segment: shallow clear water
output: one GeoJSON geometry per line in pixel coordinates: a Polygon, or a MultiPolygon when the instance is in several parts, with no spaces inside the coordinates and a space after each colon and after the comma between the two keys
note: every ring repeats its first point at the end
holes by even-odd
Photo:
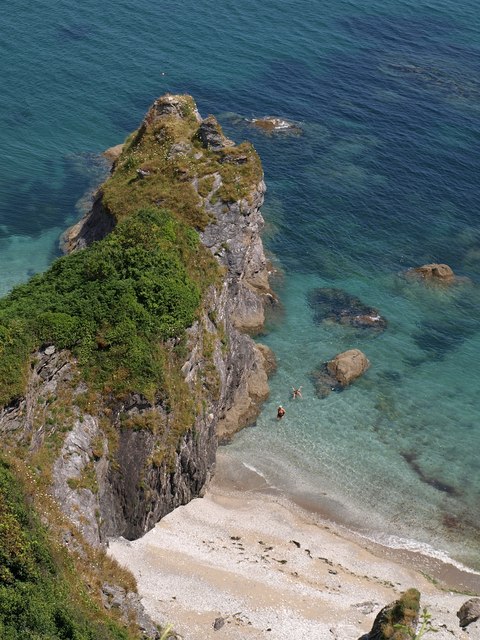
{"type": "Polygon", "coordinates": [[[145,2],[41,1],[28,6],[18,0],[7,0],[3,16],[4,38],[0,46],[2,89],[0,93],[0,287],[3,292],[48,265],[58,252],[58,236],[86,207],[79,199],[106,175],[99,154],[136,128],[149,104],[165,91],[192,93],[202,114],[218,113],[228,136],[253,140],[263,160],[267,183],[265,244],[284,274],[277,284],[284,310],[263,339],[278,355],[279,369],[272,381],[272,394],[255,428],[242,432],[230,451],[292,494],[307,495],[335,517],[375,537],[390,535],[428,545],[480,569],[480,554],[476,540],[480,524],[479,400],[480,282],[480,225],[478,221],[480,146],[480,15],[473,0],[418,3],[407,0],[265,2],[145,2]],[[386,332],[375,336],[332,325],[315,323],[306,297],[317,287],[336,287],[378,309],[389,320],[386,332]],[[310,372],[337,352],[354,346],[364,350],[373,365],[364,377],[347,390],[321,399],[314,394],[310,372]],[[450,290],[429,290],[398,275],[408,267],[433,261],[445,262],[470,281],[450,290]],[[267,137],[237,119],[268,114],[290,118],[302,124],[304,135],[267,137]],[[294,402],[289,400],[291,385],[303,385],[304,399],[294,402]],[[288,412],[281,424],[272,419],[280,401],[288,412]]]}

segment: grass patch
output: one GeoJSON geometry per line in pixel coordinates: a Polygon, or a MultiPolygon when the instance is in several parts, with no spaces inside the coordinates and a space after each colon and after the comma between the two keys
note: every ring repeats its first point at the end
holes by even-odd
{"type": "Polygon", "coordinates": [[[64,551],[53,549],[46,530],[40,523],[26,500],[24,490],[4,460],[0,460],[0,535],[2,542],[0,546],[0,637],[4,640],[132,640],[140,636],[127,630],[122,624],[110,617],[88,592],[79,579],[73,564],[64,551]]]}

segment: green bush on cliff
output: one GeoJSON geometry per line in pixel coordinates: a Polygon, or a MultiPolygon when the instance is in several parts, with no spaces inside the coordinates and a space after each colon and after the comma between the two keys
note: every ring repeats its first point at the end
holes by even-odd
{"type": "Polygon", "coordinates": [[[133,636],[107,615],[89,596],[76,579],[65,558],[55,557],[49,546],[46,533],[29,506],[17,481],[6,463],[0,459],[0,639],[9,640],[132,640],[133,636]]]}
{"type": "Polygon", "coordinates": [[[195,262],[199,249],[198,235],[164,210],[145,209],[122,221],[108,237],[88,248],[57,260],[47,272],[14,289],[10,295],[0,301],[0,404],[5,404],[23,393],[30,354],[36,348],[50,344],[71,350],[78,358],[88,381],[99,389],[120,393],[133,390],[142,392],[149,396],[162,387],[164,358],[162,345],[165,340],[180,335],[193,322],[206,278],[195,262]]]}

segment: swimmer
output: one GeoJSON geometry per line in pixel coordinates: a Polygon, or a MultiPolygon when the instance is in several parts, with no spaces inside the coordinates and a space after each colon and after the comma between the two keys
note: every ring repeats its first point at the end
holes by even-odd
{"type": "Polygon", "coordinates": [[[292,399],[301,398],[302,398],[302,396],[301,392],[302,386],[301,386],[298,388],[292,387],[292,399]]]}
{"type": "Polygon", "coordinates": [[[277,419],[281,419],[285,414],[286,413],[284,408],[280,405],[277,410],[277,419]]]}

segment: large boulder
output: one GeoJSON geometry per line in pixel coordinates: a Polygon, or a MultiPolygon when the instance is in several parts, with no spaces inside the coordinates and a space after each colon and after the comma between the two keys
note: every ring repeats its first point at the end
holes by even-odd
{"type": "Polygon", "coordinates": [[[339,288],[316,288],[310,291],[308,295],[308,301],[310,306],[314,312],[314,321],[319,324],[323,322],[331,322],[360,329],[372,329],[377,332],[383,331],[387,327],[387,322],[385,318],[381,316],[378,310],[365,304],[358,298],[340,289],[339,288]]]}
{"type": "Polygon", "coordinates": [[[327,370],[342,387],[346,387],[357,378],[361,376],[366,371],[370,365],[369,361],[363,352],[358,349],[351,349],[335,356],[333,359],[326,363],[327,370]]]}
{"type": "Polygon", "coordinates": [[[463,629],[480,618],[480,598],[472,598],[464,603],[460,609],[456,614],[459,619],[459,624],[463,629]]]}
{"type": "Polygon", "coordinates": [[[428,282],[433,282],[445,284],[450,284],[455,281],[455,275],[452,269],[447,264],[443,264],[431,263],[433,264],[428,264],[415,268],[411,269],[406,273],[409,275],[428,282]]]}
{"type": "Polygon", "coordinates": [[[408,640],[413,637],[415,632],[418,621],[420,605],[420,594],[417,590],[412,588],[406,591],[399,599],[383,608],[376,617],[370,632],[362,636],[358,640],[408,640]],[[395,625],[401,625],[401,628],[395,628],[395,625]]]}
{"type": "Polygon", "coordinates": [[[326,397],[332,391],[341,391],[366,371],[371,364],[363,352],[357,349],[352,349],[337,355],[331,360],[323,364],[316,370],[312,374],[313,381],[315,386],[317,395],[322,398],[326,397]]]}

